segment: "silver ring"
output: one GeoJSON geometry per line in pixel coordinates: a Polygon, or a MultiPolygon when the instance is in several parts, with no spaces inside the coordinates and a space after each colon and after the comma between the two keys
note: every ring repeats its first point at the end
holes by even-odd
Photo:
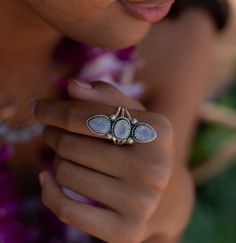
{"type": "Polygon", "coordinates": [[[86,121],[87,126],[91,131],[97,135],[103,136],[110,140],[112,140],[114,144],[118,145],[131,144],[135,142],[142,143],[149,143],[153,141],[157,138],[157,134],[153,127],[148,124],[144,123],[140,123],[136,118],[132,118],[126,107],[118,107],[116,113],[109,116],[103,115],[97,115],[90,118],[86,121]]]}

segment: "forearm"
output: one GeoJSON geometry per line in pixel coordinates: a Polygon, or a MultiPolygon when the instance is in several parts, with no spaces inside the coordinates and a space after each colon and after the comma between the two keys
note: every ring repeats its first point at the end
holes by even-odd
{"type": "Polygon", "coordinates": [[[145,80],[146,87],[146,91],[143,98],[144,105],[150,110],[162,114],[170,121],[173,127],[175,137],[176,159],[179,163],[187,163],[188,161],[192,140],[198,118],[198,113],[199,107],[206,94],[207,86],[210,84],[216,38],[216,34],[212,20],[204,11],[196,10],[186,12],[176,23],[166,21],[155,27],[155,31],[151,32],[140,47],[140,52],[146,64],[145,68],[141,69],[137,75],[137,80],[145,80]],[[160,35],[154,35],[157,31],[160,35]],[[149,48],[155,45],[155,48],[149,48]]]}
{"type": "Polygon", "coordinates": [[[150,229],[152,236],[143,243],[177,243],[188,223],[192,212],[194,201],[194,187],[191,175],[184,166],[180,164],[176,164],[173,173],[166,191],[153,218],[151,224],[153,227],[150,229]]]}
{"type": "Polygon", "coordinates": [[[204,11],[196,10],[184,14],[177,23],[165,22],[156,29],[159,31],[158,39],[152,32],[141,47],[140,45],[140,52],[146,60],[146,69],[141,70],[138,74],[139,79],[147,80],[147,88],[146,95],[143,100],[148,110],[163,114],[173,125],[176,154],[175,159],[175,167],[168,187],[161,201],[153,221],[154,228],[152,232],[156,232],[144,243],[175,243],[186,227],[192,211],[194,199],[194,188],[191,175],[184,166],[188,161],[193,136],[198,119],[198,109],[205,94],[207,85],[209,84],[213,55],[214,45],[216,38],[214,27],[211,19],[204,11]],[[155,42],[155,49],[149,48],[155,42]]]}

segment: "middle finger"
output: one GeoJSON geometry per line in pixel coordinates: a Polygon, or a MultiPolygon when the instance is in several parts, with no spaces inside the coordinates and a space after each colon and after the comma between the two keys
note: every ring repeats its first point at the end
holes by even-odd
{"type": "MultiPolygon", "coordinates": [[[[57,127],[73,133],[81,134],[94,137],[102,137],[91,132],[86,123],[88,119],[97,115],[104,115],[109,116],[116,113],[117,109],[116,107],[107,105],[99,104],[91,102],[79,101],[62,101],[44,100],[37,103],[35,111],[36,118],[47,125],[57,127]]],[[[161,132],[159,128],[163,125],[161,121],[163,120],[160,115],[155,114],[150,112],[137,110],[131,110],[131,116],[145,123],[151,124],[158,133],[160,138],[161,132]]],[[[106,136],[101,136],[104,138],[106,136]]]]}

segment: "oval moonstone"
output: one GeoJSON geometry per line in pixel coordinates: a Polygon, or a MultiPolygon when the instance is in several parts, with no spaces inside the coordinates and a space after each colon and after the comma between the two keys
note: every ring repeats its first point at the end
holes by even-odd
{"type": "Polygon", "coordinates": [[[136,141],[140,143],[147,143],[151,142],[156,139],[157,135],[155,131],[150,125],[144,123],[140,123],[136,125],[133,130],[133,137],[135,140],[136,141]]]}
{"type": "Polygon", "coordinates": [[[125,118],[120,118],[116,120],[113,125],[113,133],[115,137],[119,140],[125,140],[130,136],[131,130],[131,124],[129,120],[125,118]]]}
{"type": "Polygon", "coordinates": [[[100,115],[98,116],[97,116],[90,118],[87,122],[88,127],[90,128],[92,132],[97,133],[103,135],[107,134],[110,131],[111,127],[111,122],[108,117],[100,115]]]}

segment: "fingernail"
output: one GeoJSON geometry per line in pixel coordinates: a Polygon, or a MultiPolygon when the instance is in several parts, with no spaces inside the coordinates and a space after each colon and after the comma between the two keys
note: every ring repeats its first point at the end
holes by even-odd
{"type": "Polygon", "coordinates": [[[39,180],[41,187],[43,187],[45,183],[45,177],[44,172],[41,172],[39,175],[39,180]]]}
{"type": "Polygon", "coordinates": [[[70,81],[72,82],[76,85],[81,88],[88,89],[92,89],[92,85],[89,83],[81,80],[77,80],[71,79],[70,81]]]}

